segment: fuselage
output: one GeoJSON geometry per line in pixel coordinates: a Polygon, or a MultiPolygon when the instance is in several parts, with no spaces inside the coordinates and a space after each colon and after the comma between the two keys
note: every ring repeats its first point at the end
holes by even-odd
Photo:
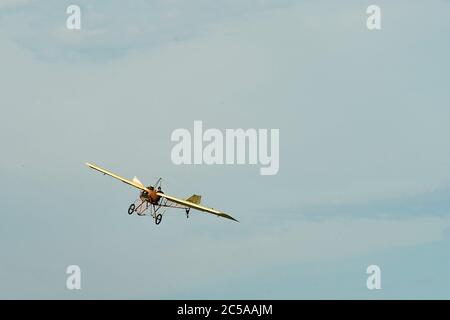
{"type": "Polygon", "coordinates": [[[161,197],[159,196],[153,186],[149,186],[147,189],[149,190],[149,192],[145,191],[142,191],[140,195],[140,199],[143,201],[147,201],[152,204],[157,205],[158,205],[161,197]]]}

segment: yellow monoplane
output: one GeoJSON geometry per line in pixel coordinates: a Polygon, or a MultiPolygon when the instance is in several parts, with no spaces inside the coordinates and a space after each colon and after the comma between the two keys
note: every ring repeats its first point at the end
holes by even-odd
{"type": "Polygon", "coordinates": [[[159,178],[155,185],[146,187],[136,176],[131,180],[126,179],[90,163],[86,163],[87,166],[104,174],[110,176],[136,188],[141,190],[139,197],[136,201],[129,206],[128,210],[128,214],[132,215],[135,211],[140,216],[151,215],[157,225],[160,223],[165,212],[160,213],[160,208],[171,208],[184,209],[186,213],[187,218],[189,217],[190,209],[194,209],[232,220],[237,221],[236,219],[225,213],[218,210],[200,205],[201,199],[200,195],[194,195],[184,200],[165,194],[161,189],[161,178],[159,178]],[[150,214],[145,214],[149,208],[150,210],[150,214]]]}

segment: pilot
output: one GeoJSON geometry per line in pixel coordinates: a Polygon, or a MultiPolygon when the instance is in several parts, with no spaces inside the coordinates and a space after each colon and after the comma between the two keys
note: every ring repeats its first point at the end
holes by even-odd
{"type": "Polygon", "coordinates": [[[161,193],[165,193],[161,190],[161,185],[160,187],[159,185],[158,190],[157,192],[161,193]]]}

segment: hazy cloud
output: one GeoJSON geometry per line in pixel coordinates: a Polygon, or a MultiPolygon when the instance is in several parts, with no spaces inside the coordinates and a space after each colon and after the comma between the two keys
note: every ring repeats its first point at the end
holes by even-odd
{"type": "Polygon", "coordinates": [[[212,26],[222,21],[247,14],[284,6],[295,2],[290,0],[277,1],[267,0],[249,0],[239,1],[233,0],[213,1],[203,0],[191,2],[179,0],[135,1],[124,6],[123,1],[116,0],[104,2],[97,2],[82,0],[76,3],[81,7],[82,17],[82,30],[73,31],[66,29],[66,7],[74,3],[67,0],[62,1],[51,0],[43,2],[24,1],[19,3],[5,2],[5,8],[14,8],[18,10],[10,10],[5,14],[0,13],[0,24],[3,30],[7,31],[16,42],[44,61],[102,61],[120,57],[129,52],[186,40],[196,36],[203,36],[209,32],[212,26]]]}

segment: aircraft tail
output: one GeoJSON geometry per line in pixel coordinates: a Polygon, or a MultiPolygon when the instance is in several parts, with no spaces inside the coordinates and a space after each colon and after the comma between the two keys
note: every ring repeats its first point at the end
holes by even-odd
{"type": "Polygon", "coordinates": [[[201,201],[201,196],[199,195],[195,195],[195,194],[185,200],[195,204],[199,205],[201,201]]]}

